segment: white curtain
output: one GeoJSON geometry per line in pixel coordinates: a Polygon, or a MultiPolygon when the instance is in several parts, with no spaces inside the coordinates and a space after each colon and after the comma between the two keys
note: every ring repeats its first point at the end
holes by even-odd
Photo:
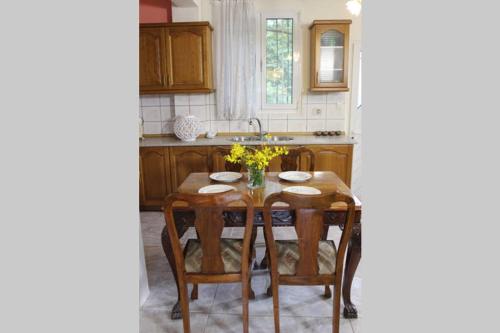
{"type": "Polygon", "coordinates": [[[217,119],[246,119],[255,116],[256,109],[256,15],[253,0],[221,0],[214,2],[213,10],[216,68],[216,85],[217,119]]]}

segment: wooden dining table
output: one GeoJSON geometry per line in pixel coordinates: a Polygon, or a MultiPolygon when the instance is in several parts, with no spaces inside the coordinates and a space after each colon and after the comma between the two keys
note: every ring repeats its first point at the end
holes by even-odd
{"type": "MultiPolygon", "coordinates": [[[[353,195],[348,187],[334,172],[328,171],[311,172],[312,177],[307,181],[299,184],[281,180],[278,176],[279,172],[266,172],[265,177],[265,187],[252,190],[247,187],[248,178],[246,173],[243,173],[243,177],[237,182],[229,184],[239,191],[249,194],[253,199],[255,214],[254,227],[259,227],[264,225],[262,213],[265,199],[273,193],[280,192],[287,187],[296,185],[309,186],[318,189],[323,193],[328,193],[336,191],[353,196],[356,202],[355,222],[348,247],[345,266],[342,289],[342,294],[344,305],[344,318],[357,318],[357,310],[351,300],[351,288],[354,276],[361,257],[361,202],[353,195]]],[[[179,202],[174,205],[174,220],[179,239],[190,227],[194,227],[195,214],[186,204],[179,202]]],[[[200,173],[191,173],[178,188],[179,193],[197,193],[200,188],[217,183],[209,178],[209,173],[204,172],[200,173]]],[[[333,225],[343,228],[347,215],[347,208],[345,204],[339,203],[331,206],[325,213],[325,226],[323,232],[323,240],[327,237],[329,227],[333,225]]],[[[237,203],[231,209],[224,213],[225,227],[243,227],[245,223],[245,213],[237,203]]],[[[278,227],[289,227],[294,225],[293,216],[285,207],[277,208],[272,215],[272,225],[278,227]]],[[[163,249],[170,265],[179,291],[177,279],[176,268],[172,247],[166,226],[161,235],[163,249]]],[[[182,318],[179,298],[171,312],[172,319],[178,319],[182,318]]]]}

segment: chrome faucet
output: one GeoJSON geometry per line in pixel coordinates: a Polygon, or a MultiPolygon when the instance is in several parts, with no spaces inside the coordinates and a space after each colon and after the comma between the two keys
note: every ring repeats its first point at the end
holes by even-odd
{"type": "Polygon", "coordinates": [[[262,131],[262,127],[260,119],[256,118],[258,117],[254,117],[249,119],[249,125],[254,125],[253,121],[256,120],[258,124],[259,130],[259,138],[260,140],[264,140],[264,138],[267,133],[262,131]]]}

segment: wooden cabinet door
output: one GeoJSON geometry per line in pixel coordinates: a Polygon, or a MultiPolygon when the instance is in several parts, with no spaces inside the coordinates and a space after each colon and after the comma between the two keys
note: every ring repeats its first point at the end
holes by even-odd
{"type": "Polygon", "coordinates": [[[315,20],[311,27],[311,54],[310,91],[348,91],[348,59],[350,43],[349,42],[349,30],[350,20],[315,20]]]}
{"type": "Polygon", "coordinates": [[[352,145],[312,145],[307,147],[314,152],[315,164],[315,171],[334,171],[340,179],[348,186],[350,187],[351,183],[352,157],[352,145]]]}
{"type": "Polygon", "coordinates": [[[170,165],[172,173],[171,178],[172,191],[176,191],[178,187],[186,178],[191,172],[208,172],[208,161],[209,147],[170,147],[170,165]]]}
{"type": "Polygon", "coordinates": [[[142,209],[157,209],[162,206],[165,198],[171,191],[170,188],[170,164],[168,156],[168,148],[156,147],[144,147],[140,149],[140,172],[141,200],[140,204],[142,209]]]}
{"type": "Polygon", "coordinates": [[[139,70],[140,92],[156,91],[167,88],[166,67],[165,31],[164,27],[141,27],[139,41],[140,41],[139,54],[140,72],[139,70]]]}
{"type": "Polygon", "coordinates": [[[208,25],[200,25],[184,26],[180,25],[178,26],[169,26],[167,30],[166,48],[167,50],[167,68],[169,80],[169,90],[180,90],[201,91],[213,88],[212,81],[211,30],[208,25]]]}

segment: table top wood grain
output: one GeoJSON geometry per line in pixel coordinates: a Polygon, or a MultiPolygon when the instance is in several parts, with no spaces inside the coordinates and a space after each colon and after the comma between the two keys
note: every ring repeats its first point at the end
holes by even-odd
{"type": "MultiPolygon", "coordinates": [[[[281,192],[284,188],[292,186],[307,186],[317,188],[323,193],[329,193],[337,191],[354,197],[356,202],[356,210],[361,210],[361,202],[352,194],[350,190],[334,172],[328,171],[311,172],[312,178],[305,182],[298,183],[294,183],[282,180],[278,176],[279,172],[265,172],[265,188],[251,190],[247,187],[248,177],[247,173],[243,173],[243,176],[240,181],[233,183],[225,183],[234,187],[239,191],[247,193],[253,198],[254,207],[257,211],[263,209],[265,199],[270,195],[277,192],[281,192]]],[[[209,173],[205,172],[199,173],[191,173],[178,188],[178,192],[183,193],[198,193],[199,189],[208,185],[221,184],[223,183],[214,181],[209,178],[209,173]]],[[[339,203],[331,206],[331,211],[342,211],[346,210],[345,204],[339,203]]],[[[176,207],[182,207],[186,205],[182,203],[177,203],[176,207]]],[[[238,203],[234,203],[235,208],[238,207],[238,203]]]]}

